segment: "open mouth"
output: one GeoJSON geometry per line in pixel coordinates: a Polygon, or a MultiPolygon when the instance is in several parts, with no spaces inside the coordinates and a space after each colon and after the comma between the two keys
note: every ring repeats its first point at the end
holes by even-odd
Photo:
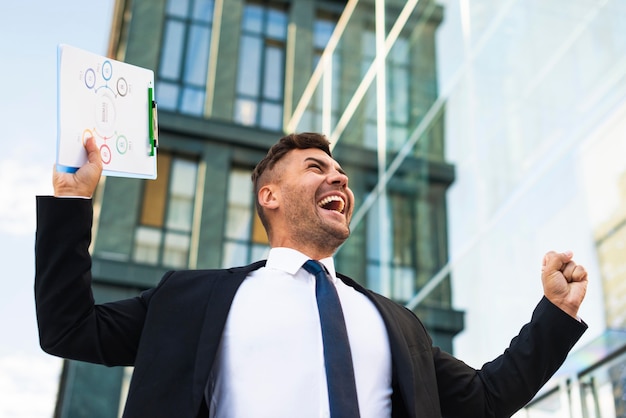
{"type": "Polygon", "coordinates": [[[318,206],[326,210],[330,210],[338,212],[342,214],[344,213],[345,206],[345,202],[341,197],[336,195],[326,197],[318,202],[318,206]]]}

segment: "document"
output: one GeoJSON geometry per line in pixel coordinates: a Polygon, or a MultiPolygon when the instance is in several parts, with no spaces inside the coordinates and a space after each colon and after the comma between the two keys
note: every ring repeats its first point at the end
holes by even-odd
{"type": "Polygon", "coordinates": [[[112,176],[155,179],[157,175],[156,156],[158,137],[157,109],[154,97],[154,76],[153,71],[105,57],[67,45],[58,45],[58,102],[57,109],[58,125],[56,162],[58,172],[76,172],[88,159],[83,143],[90,137],[94,137],[102,155],[103,175],[112,176]]]}

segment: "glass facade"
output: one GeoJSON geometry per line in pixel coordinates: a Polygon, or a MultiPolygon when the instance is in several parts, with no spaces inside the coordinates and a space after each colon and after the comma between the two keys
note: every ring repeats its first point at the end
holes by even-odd
{"type": "Polygon", "coordinates": [[[159,108],[166,110],[172,110],[187,114],[200,115],[204,113],[207,71],[209,62],[214,6],[214,0],[171,0],[167,2],[160,61],[157,74],[157,87],[159,108]]]}
{"type": "Polygon", "coordinates": [[[230,172],[227,199],[227,215],[225,231],[222,267],[226,268],[234,266],[245,265],[258,260],[266,258],[269,247],[268,239],[255,207],[254,195],[250,178],[252,169],[235,168],[230,172]]]}
{"type": "Polygon", "coordinates": [[[626,416],[626,399],[624,395],[626,387],[626,332],[618,330],[608,330],[600,336],[573,354],[569,356],[559,373],[547,384],[545,388],[518,416],[529,418],[543,418],[582,417],[588,418],[621,417],[626,416]]]}
{"type": "Polygon", "coordinates": [[[234,121],[245,125],[274,130],[281,130],[283,114],[285,50],[287,31],[287,12],[285,3],[272,1],[249,0],[245,2],[241,24],[241,33],[237,74],[237,82],[234,121]]]}
{"type": "Polygon", "coordinates": [[[176,157],[163,152],[158,154],[158,160],[159,174],[157,180],[144,182],[143,199],[141,203],[141,214],[135,233],[133,256],[133,261],[140,263],[153,264],[175,268],[185,268],[189,266],[191,239],[195,201],[198,166],[197,162],[190,160],[176,157]]]}

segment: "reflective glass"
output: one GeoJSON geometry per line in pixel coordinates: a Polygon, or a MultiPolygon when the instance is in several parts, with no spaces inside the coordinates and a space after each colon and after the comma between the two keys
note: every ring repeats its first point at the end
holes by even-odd
{"type": "Polygon", "coordinates": [[[260,68],[262,49],[262,39],[243,35],[241,41],[238,67],[237,88],[238,93],[256,97],[259,93],[260,85],[261,66],[260,68]]]}
{"type": "Polygon", "coordinates": [[[252,184],[250,180],[250,170],[233,169],[230,174],[228,189],[228,204],[226,228],[225,234],[227,238],[242,240],[250,240],[253,209],[253,201],[252,184]]]}
{"type": "Polygon", "coordinates": [[[267,129],[275,130],[279,130],[282,125],[282,106],[277,104],[269,103],[262,103],[261,105],[260,126],[267,129]]]}
{"type": "Polygon", "coordinates": [[[203,113],[205,97],[205,90],[196,88],[185,88],[183,91],[182,101],[180,107],[181,112],[183,113],[201,116],[203,113]]]}
{"type": "Polygon", "coordinates": [[[189,0],[168,0],[166,8],[166,12],[167,14],[176,16],[183,17],[187,16],[189,8],[189,0]]]}
{"type": "Polygon", "coordinates": [[[278,39],[283,40],[286,38],[287,18],[285,12],[281,10],[273,9],[269,9],[267,12],[267,28],[266,32],[267,36],[274,39],[278,39]]]}
{"type": "Polygon", "coordinates": [[[248,260],[248,245],[240,243],[232,242],[226,242],[223,249],[222,266],[229,267],[246,265],[248,260]]]}
{"type": "Polygon", "coordinates": [[[235,121],[244,125],[254,125],[256,122],[257,107],[257,103],[252,100],[238,99],[235,104],[235,115],[234,117],[235,121]]]}
{"type": "Polygon", "coordinates": [[[243,27],[244,31],[256,33],[261,33],[263,28],[263,17],[264,9],[260,5],[252,4],[246,4],[244,9],[243,22],[243,27]]]}
{"type": "Polygon", "coordinates": [[[167,213],[167,218],[166,227],[170,229],[175,229],[181,231],[191,231],[194,201],[197,173],[197,163],[186,160],[174,159],[172,166],[169,195],[170,195],[167,213]]]}
{"type": "Polygon", "coordinates": [[[184,268],[188,266],[190,239],[189,235],[186,235],[170,232],[165,235],[163,255],[163,260],[162,265],[175,268],[184,268]]]}
{"type": "Polygon", "coordinates": [[[178,79],[180,72],[180,66],[182,61],[182,57],[184,37],[184,32],[185,28],[184,24],[178,21],[168,20],[165,26],[165,33],[160,62],[159,71],[160,78],[161,77],[173,79],[178,79]]]}
{"type": "Polygon", "coordinates": [[[162,233],[159,229],[143,227],[138,227],[135,232],[135,245],[133,253],[133,260],[141,263],[154,264],[158,263],[159,254],[159,250],[161,243],[161,239],[162,233]]]}
{"type": "Polygon", "coordinates": [[[283,95],[284,73],[284,53],[282,49],[274,47],[268,47],[266,50],[264,75],[263,94],[265,99],[271,99],[280,100],[283,95]]]}
{"type": "Polygon", "coordinates": [[[213,21],[214,0],[194,0],[193,18],[201,21],[209,23],[213,21]]]}
{"type": "Polygon", "coordinates": [[[169,83],[168,82],[161,81],[157,83],[155,95],[158,105],[159,109],[166,110],[175,110],[177,106],[177,103],[180,89],[178,84],[169,83]]]}
{"type": "Polygon", "coordinates": [[[326,46],[335,27],[335,22],[329,20],[323,19],[316,19],[314,26],[313,41],[314,47],[323,49],[326,46]]]}
{"type": "Polygon", "coordinates": [[[198,86],[204,86],[206,83],[206,77],[208,66],[210,41],[211,37],[210,27],[205,26],[195,25],[191,25],[189,32],[189,38],[187,42],[187,48],[184,81],[185,83],[194,84],[198,86]]]}

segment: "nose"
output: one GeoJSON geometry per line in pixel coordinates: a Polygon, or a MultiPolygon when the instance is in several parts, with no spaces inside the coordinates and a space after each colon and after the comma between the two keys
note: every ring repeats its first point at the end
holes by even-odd
{"type": "Polygon", "coordinates": [[[342,171],[334,169],[329,175],[328,178],[329,183],[342,186],[343,187],[347,187],[348,185],[348,180],[349,182],[348,176],[342,171]]]}

